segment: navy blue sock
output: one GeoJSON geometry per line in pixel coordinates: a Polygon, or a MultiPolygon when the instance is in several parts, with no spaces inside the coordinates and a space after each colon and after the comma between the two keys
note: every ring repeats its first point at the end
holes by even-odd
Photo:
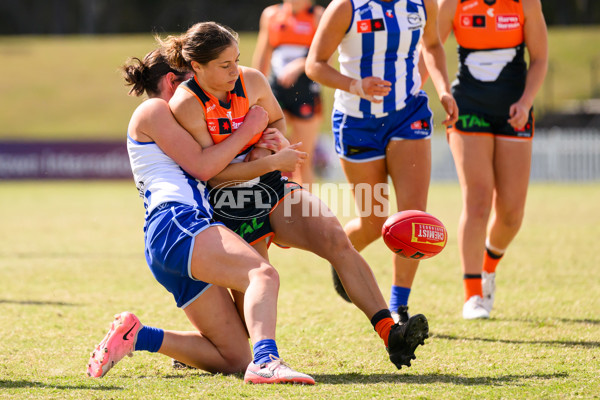
{"type": "Polygon", "coordinates": [[[264,339],[259,341],[253,345],[254,359],[254,364],[260,364],[267,363],[271,361],[270,354],[278,358],[279,358],[277,346],[275,340],[271,339],[264,339]]]}
{"type": "Polygon", "coordinates": [[[139,331],[137,335],[137,339],[135,347],[135,351],[143,350],[151,352],[158,352],[163,342],[164,336],[164,329],[156,328],[148,326],[143,326],[139,331]]]}
{"type": "Polygon", "coordinates": [[[396,313],[399,306],[405,306],[408,304],[408,300],[411,290],[411,288],[404,287],[392,285],[391,288],[390,305],[389,310],[396,313]]]}

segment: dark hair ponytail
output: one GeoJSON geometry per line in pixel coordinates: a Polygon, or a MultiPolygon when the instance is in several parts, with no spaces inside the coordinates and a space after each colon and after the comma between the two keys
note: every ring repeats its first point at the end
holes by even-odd
{"type": "Polygon", "coordinates": [[[161,54],[160,49],[156,49],[146,55],[142,61],[136,57],[131,57],[121,68],[126,84],[131,86],[129,93],[130,95],[141,96],[145,92],[151,97],[159,94],[159,83],[163,76],[171,72],[182,78],[185,76],[185,72],[174,69],[168,64],[165,57],[161,54]]]}

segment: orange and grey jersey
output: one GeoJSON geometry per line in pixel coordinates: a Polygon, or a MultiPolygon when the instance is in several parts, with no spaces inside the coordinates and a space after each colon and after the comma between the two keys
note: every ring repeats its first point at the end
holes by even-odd
{"type": "Polygon", "coordinates": [[[453,93],[461,110],[484,112],[491,115],[507,115],[511,104],[517,101],[523,93],[527,69],[524,57],[524,16],[521,0],[459,0],[453,22],[453,30],[458,43],[459,68],[456,80],[453,84],[453,93]]]}
{"type": "Polygon", "coordinates": [[[273,49],[271,60],[271,69],[273,74],[278,75],[288,63],[298,58],[306,57],[317,27],[316,19],[313,6],[299,13],[293,13],[292,8],[290,4],[285,3],[278,6],[277,10],[271,17],[268,23],[268,30],[269,44],[273,49]]]}
{"type": "MultiPolygon", "coordinates": [[[[240,71],[239,77],[235,84],[234,89],[227,94],[227,101],[223,102],[201,88],[195,76],[192,78],[182,83],[182,87],[193,95],[200,103],[203,109],[208,130],[215,144],[219,143],[227,138],[241,126],[249,109],[249,101],[247,95],[242,72],[240,71]]],[[[243,152],[256,143],[260,138],[263,132],[260,132],[251,139],[242,150],[243,152]]]]}
{"type": "Polygon", "coordinates": [[[293,13],[291,5],[287,3],[277,6],[277,10],[271,17],[268,23],[268,32],[269,44],[273,49],[271,60],[271,71],[275,76],[279,76],[287,64],[296,59],[306,57],[317,27],[314,6],[298,13],[293,13]]]}

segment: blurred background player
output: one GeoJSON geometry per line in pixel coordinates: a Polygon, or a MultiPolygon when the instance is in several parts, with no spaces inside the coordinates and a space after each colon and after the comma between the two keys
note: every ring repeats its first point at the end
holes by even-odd
{"type": "MultiPolygon", "coordinates": [[[[431,170],[431,152],[432,114],[429,108],[427,94],[420,90],[421,82],[418,70],[419,55],[417,45],[421,40],[423,47],[423,59],[432,72],[432,79],[447,116],[443,124],[453,124],[458,116],[458,109],[452,96],[446,70],[445,54],[437,32],[437,4],[435,0],[415,1],[403,1],[333,0],[325,10],[307,58],[306,69],[308,76],[318,82],[336,89],[332,122],[336,150],[348,182],[355,188],[360,184],[383,185],[391,178],[395,191],[398,211],[411,209],[426,210],[431,170]],[[337,47],[339,55],[340,72],[327,63],[337,47]]],[[[363,198],[366,191],[354,192],[355,202],[363,210],[366,203],[372,205],[372,209],[347,223],[344,229],[355,248],[359,251],[381,236],[381,228],[387,217],[379,215],[374,210],[383,206],[371,190],[370,198],[363,198]]],[[[401,314],[395,318],[406,318],[406,306],[419,261],[394,255],[393,283],[391,288],[390,311],[401,314]]],[[[337,274],[333,270],[334,286],[340,295],[349,301],[337,274]]]]}
{"type": "Polygon", "coordinates": [[[134,178],[146,209],[144,232],[146,260],[155,278],[174,296],[177,306],[182,309],[196,330],[192,331],[170,331],[143,325],[135,315],[129,312],[117,314],[108,333],[90,356],[87,372],[90,377],[102,377],[125,356],[139,350],[158,352],[208,372],[225,374],[245,372],[245,383],[292,383],[314,384],[313,378],[293,370],[279,359],[275,335],[279,278],[274,268],[240,237],[213,219],[204,181],[221,171],[252,137],[264,130],[269,119],[264,109],[256,107],[248,112],[244,124],[231,139],[205,150],[179,125],[171,113],[167,103],[181,82],[192,75],[188,72],[178,72],[169,66],[159,51],[155,49],[142,60],[136,58],[123,67],[126,82],[132,86],[130,93],[139,96],[145,92],[150,97],[133,112],[128,129],[127,145],[134,178]],[[245,295],[242,319],[227,287],[245,295]],[[248,344],[248,333],[254,348],[254,360],[248,344]]]}
{"type": "MultiPolygon", "coordinates": [[[[230,158],[231,164],[209,182],[212,187],[210,199],[214,206],[215,217],[254,246],[264,258],[268,259],[268,243],[272,241],[284,246],[307,250],[327,260],[336,268],[354,303],[368,318],[385,345],[391,361],[399,368],[410,365],[416,349],[428,336],[428,322],[424,315],[416,314],[399,324],[395,323],[368,264],[353,247],[336,217],[319,198],[284,178],[271,158],[287,154],[294,155],[290,172],[307,155],[282,141],[272,147],[273,154],[264,148],[249,147],[246,151],[230,158]]],[[[167,37],[162,43],[163,51],[172,67],[183,70],[193,69],[195,76],[178,87],[169,103],[175,117],[202,146],[208,149],[222,136],[235,136],[235,131],[251,108],[257,104],[267,111],[269,119],[264,135],[281,136],[285,129],[283,113],[264,75],[255,69],[238,65],[239,51],[236,32],[213,21],[195,24],[183,35],[167,37]]]]}
{"type": "Polygon", "coordinates": [[[305,75],[305,62],[309,47],[324,9],[309,0],[285,0],[280,4],[273,5],[266,8],[261,15],[260,26],[256,48],[253,57],[253,66],[267,76],[272,90],[284,112],[288,129],[292,131],[289,137],[291,143],[302,143],[300,149],[308,153],[309,157],[292,175],[292,180],[307,187],[314,182],[314,158],[322,116],[320,93],[320,86],[305,75]]]}
{"type": "Polygon", "coordinates": [[[456,167],[463,197],[463,206],[458,229],[458,243],[464,281],[465,302],[463,306],[463,318],[468,319],[488,318],[494,303],[496,266],[520,228],[523,219],[530,172],[534,128],[533,101],[545,78],[548,60],[547,31],[540,0],[440,0],[439,29],[443,41],[453,31],[458,43],[459,64],[457,78],[451,87],[461,112],[458,121],[447,128],[447,136],[456,167]],[[529,69],[524,58],[525,48],[529,56],[529,69]]]}

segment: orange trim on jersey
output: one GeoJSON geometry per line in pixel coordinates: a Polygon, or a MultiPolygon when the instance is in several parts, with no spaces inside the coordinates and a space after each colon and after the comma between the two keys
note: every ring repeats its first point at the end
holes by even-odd
{"type": "Polygon", "coordinates": [[[489,6],[482,0],[467,0],[465,1],[458,1],[453,23],[454,34],[459,45],[469,49],[494,49],[515,47],[523,43],[524,39],[523,27],[524,23],[524,15],[521,1],[509,0],[497,0],[493,5],[489,6]]]}
{"type": "Polygon", "coordinates": [[[300,45],[309,48],[316,31],[315,14],[312,7],[309,8],[297,14],[293,14],[291,4],[284,3],[278,7],[277,11],[272,15],[268,23],[268,31],[269,43],[271,47],[275,48],[281,45],[300,45]]]}
{"type": "MultiPolygon", "coordinates": [[[[220,143],[232,134],[242,125],[246,115],[249,110],[249,102],[242,72],[240,71],[239,77],[235,84],[234,89],[227,93],[227,102],[222,102],[210,93],[202,89],[196,77],[192,77],[195,84],[191,83],[182,85],[188,92],[192,93],[202,106],[207,127],[212,139],[215,144],[220,143]]],[[[260,131],[247,143],[241,151],[245,150],[256,143],[262,135],[260,131]]]]}

